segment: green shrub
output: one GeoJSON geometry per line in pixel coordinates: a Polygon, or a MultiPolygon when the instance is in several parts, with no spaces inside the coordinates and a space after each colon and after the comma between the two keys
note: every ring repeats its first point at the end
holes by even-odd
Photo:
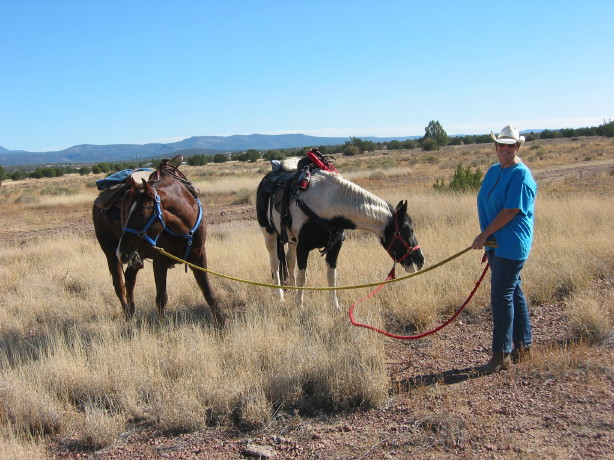
{"type": "Polygon", "coordinates": [[[343,155],[346,156],[352,156],[359,155],[361,152],[359,148],[355,145],[348,145],[344,148],[343,155]]]}
{"type": "Polygon", "coordinates": [[[421,145],[423,150],[428,151],[438,150],[439,148],[435,139],[430,138],[426,138],[422,141],[421,145]]]}
{"type": "Polygon", "coordinates": [[[471,192],[476,191],[480,188],[482,180],[482,172],[477,168],[473,172],[470,167],[463,167],[463,165],[459,163],[451,180],[447,186],[444,181],[446,180],[438,178],[433,185],[433,188],[438,191],[447,192],[471,192]]]}

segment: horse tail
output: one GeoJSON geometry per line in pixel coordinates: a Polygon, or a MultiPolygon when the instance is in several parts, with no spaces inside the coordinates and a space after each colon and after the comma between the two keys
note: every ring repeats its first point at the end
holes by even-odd
{"type": "Polygon", "coordinates": [[[287,258],[285,252],[285,246],[282,242],[281,238],[278,235],[277,240],[277,254],[279,262],[279,271],[280,281],[281,285],[285,285],[288,278],[288,269],[287,258]]]}

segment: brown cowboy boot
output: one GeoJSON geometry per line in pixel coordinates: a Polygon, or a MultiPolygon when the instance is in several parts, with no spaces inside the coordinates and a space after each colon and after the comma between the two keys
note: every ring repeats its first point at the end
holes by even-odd
{"type": "Polygon", "coordinates": [[[510,368],[512,363],[509,353],[499,352],[493,352],[491,360],[486,364],[482,366],[478,367],[477,371],[481,374],[491,374],[496,373],[502,370],[506,370],[510,368]]]}

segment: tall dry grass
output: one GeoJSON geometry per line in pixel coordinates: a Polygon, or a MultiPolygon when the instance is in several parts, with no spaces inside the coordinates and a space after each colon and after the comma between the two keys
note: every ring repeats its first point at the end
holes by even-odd
{"type": "MultiPolygon", "coordinates": [[[[24,247],[2,247],[0,269],[4,281],[0,287],[0,346],[1,388],[0,423],[16,439],[30,439],[34,436],[61,435],[93,447],[106,446],[133,421],[147,422],[164,431],[186,431],[198,429],[212,423],[233,423],[247,429],[265,426],[276,411],[295,409],[307,411],[336,410],[358,406],[378,406],[385,401],[388,389],[384,344],[379,336],[350,326],[343,312],[331,311],[325,292],[307,292],[305,309],[299,312],[291,302],[278,303],[267,289],[213,277],[213,283],[232,321],[223,333],[209,327],[203,308],[204,302],[190,275],[179,268],[170,272],[171,299],[168,325],[158,326],[155,321],[154,289],[150,264],[142,271],[137,288],[138,317],[133,324],[124,324],[101,253],[94,241],[71,236],[24,247]]],[[[594,278],[613,276],[611,235],[613,202],[587,195],[573,198],[539,197],[535,250],[526,268],[526,290],[534,305],[589,291],[594,278]]],[[[402,331],[422,330],[436,324],[463,300],[480,270],[480,255],[476,250],[433,272],[385,288],[360,314],[361,321],[402,331]]],[[[410,208],[429,263],[434,263],[468,246],[476,231],[473,196],[424,195],[411,197],[410,208]]],[[[268,280],[268,263],[260,233],[255,222],[212,227],[209,243],[210,268],[226,274],[261,281],[268,280]]],[[[372,282],[383,278],[390,267],[389,257],[371,234],[353,233],[346,243],[339,262],[340,285],[372,282]]],[[[315,253],[310,259],[309,285],[325,285],[324,263],[315,253]]],[[[603,323],[603,311],[595,305],[592,315],[587,309],[577,323],[589,328],[603,323]]],[[[363,295],[366,291],[340,291],[344,306],[363,295]]],[[[486,290],[481,290],[471,308],[486,308],[486,290]]],[[[395,191],[388,199],[397,200],[395,191]]]]}
{"type": "MultiPolygon", "coordinates": [[[[157,324],[152,269],[149,263],[140,274],[136,292],[137,314],[134,323],[124,323],[103,255],[93,239],[70,233],[24,244],[0,241],[0,376],[0,452],[13,458],[40,457],[45,440],[53,436],[94,448],[108,445],[133,423],[145,423],[163,431],[191,431],[213,424],[233,424],[246,430],[265,426],[279,410],[315,412],[384,405],[388,393],[385,342],[379,335],[349,325],[345,311],[332,311],[325,292],[307,292],[303,311],[294,308],[291,292],[286,302],[276,301],[270,290],[212,276],[212,283],[231,321],[223,332],[211,327],[203,299],[192,277],[179,266],[169,272],[169,311],[167,324],[157,324]]],[[[524,271],[524,285],[533,307],[565,299],[577,338],[600,341],[612,334],[612,293],[594,281],[614,278],[614,247],[610,233],[614,225],[614,197],[610,194],[585,193],[561,196],[546,194],[538,195],[535,246],[524,271]]],[[[464,300],[481,270],[479,251],[473,251],[436,270],[384,288],[378,296],[359,307],[358,320],[399,333],[419,332],[436,325],[464,300]]],[[[469,246],[478,230],[474,195],[441,195],[428,191],[409,193],[406,184],[377,193],[392,203],[406,198],[429,266],[469,246]]],[[[209,268],[235,277],[269,282],[268,259],[260,231],[254,221],[210,227],[208,247],[209,268]]],[[[392,262],[373,234],[351,232],[339,259],[339,285],[351,285],[383,280],[392,262]]],[[[308,285],[326,285],[324,260],[315,253],[310,258],[308,285]]],[[[212,194],[232,191],[232,183],[221,181],[216,184],[205,182],[199,186],[212,194]]],[[[370,290],[339,291],[341,303],[346,307],[370,290]]],[[[481,289],[468,310],[488,309],[487,289],[481,289]]],[[[11,200],[3,201],[3,211],[13,212],[14,198],[28,189],[16,187],[11,200]]],[[[79,207],[92,197],[85,184],[77,192],[79,207]]],[[[253,177],[240,182],[246,188],[255,187],[253,177]]],[[[401,174],[419,174],[412,167],[401,174]]],[[[386,168],[376,174],[394,174],[386,168]]]]}

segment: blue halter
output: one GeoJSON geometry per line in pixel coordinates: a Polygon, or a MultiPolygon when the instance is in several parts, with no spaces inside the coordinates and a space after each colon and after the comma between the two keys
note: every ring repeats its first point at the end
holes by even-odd
{"type": "Polygon", "coordinates": [[[164,231],[173,236],[183,238],[187,240],[187,247],[183,259],[186,260],[191,248],[193,239],[193,235],[200,225],[202,218],[202,206],[198,197],[194,197],[198,205],[198,217],[196,223],[190,231],[183,235],[175,232],[166,226],[163,217],[161,205],[161,200],[156,190],[152,186],[155,196],[155,208],[153,213],[145,225],[141,230],[137,230],[127,227],[124,228],[124,232],[132,233],[147,241],[151,246],[156,246],[158,239],[162,232],[155,237],[155,239],[147,235],[147,232],[153,224],[157,221],[161,223],[164,231]]]}

